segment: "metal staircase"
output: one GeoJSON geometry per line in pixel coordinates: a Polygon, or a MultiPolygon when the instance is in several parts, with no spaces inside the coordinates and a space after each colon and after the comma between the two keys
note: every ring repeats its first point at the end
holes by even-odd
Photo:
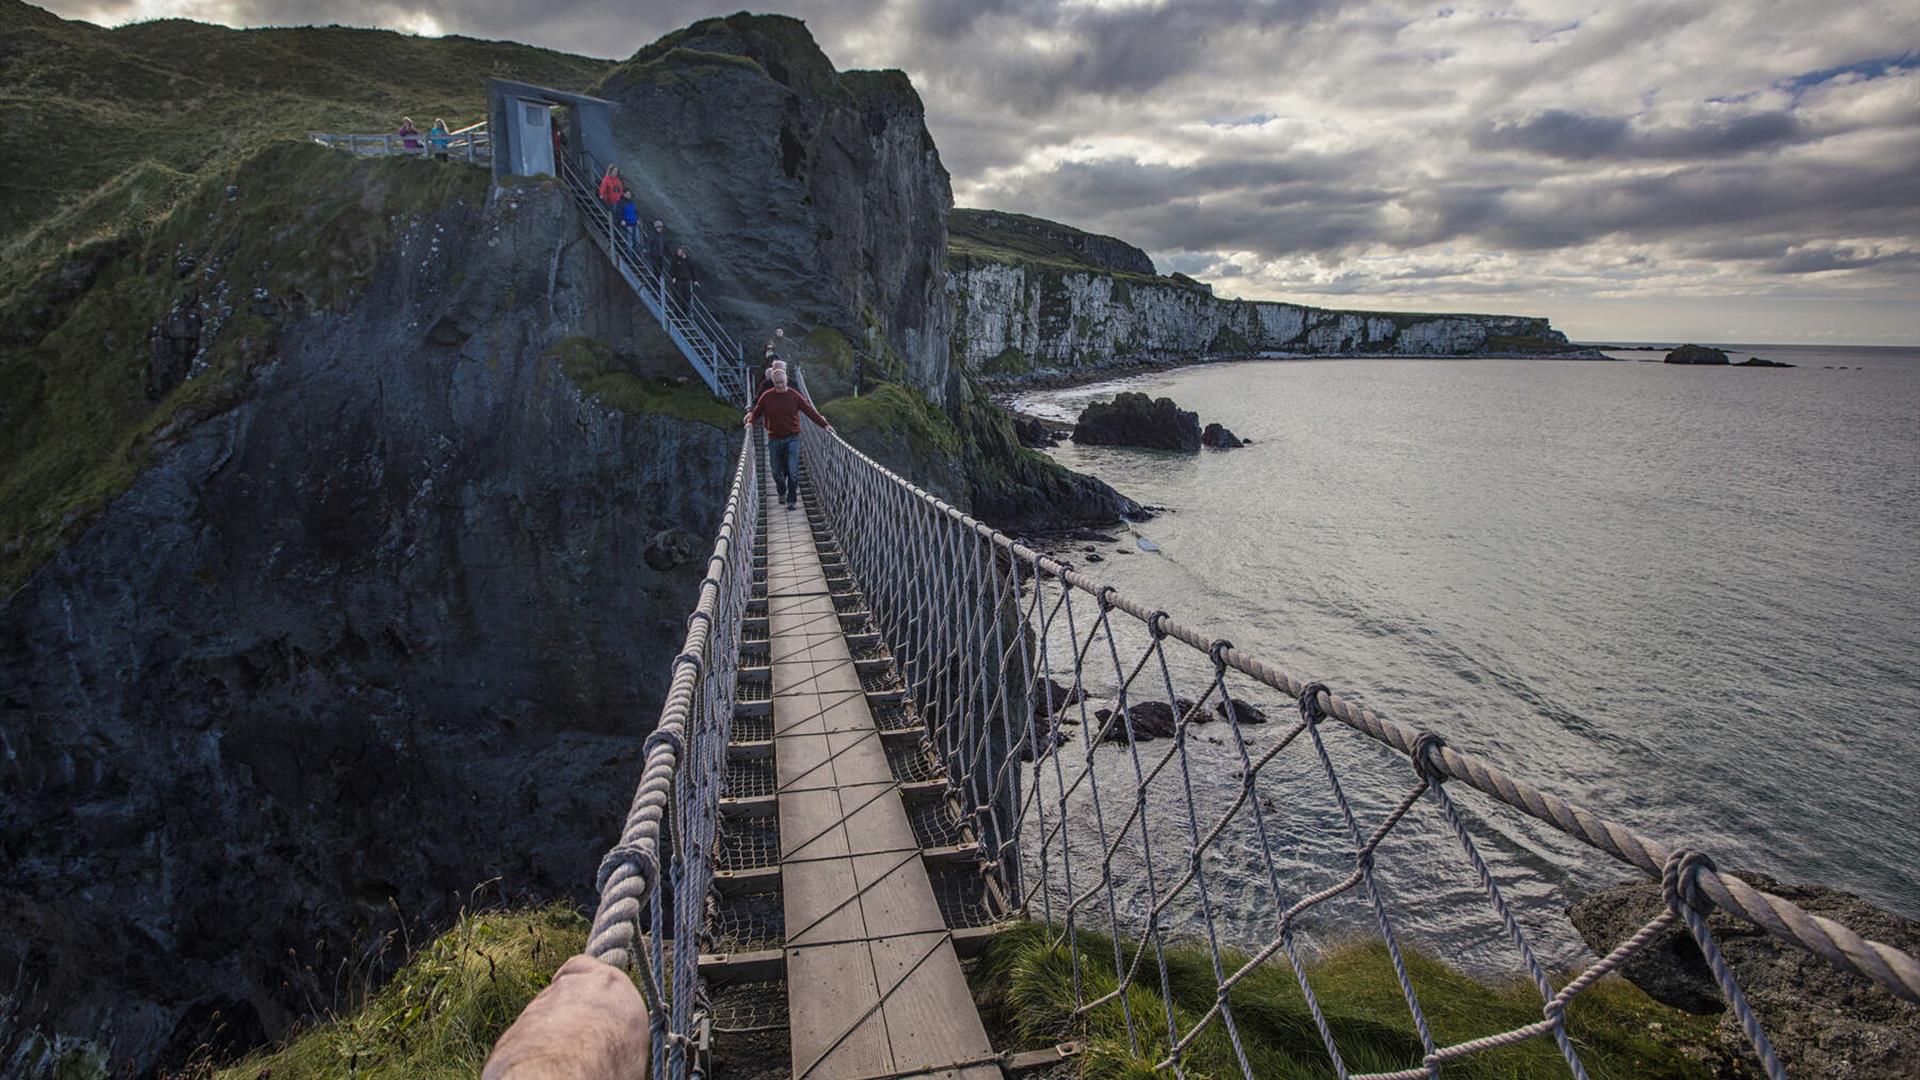
{"type": "Polygon", "coordinates": [[[606,252],[612,264],[717,397],[744,407],[750,403],[751,379],[740,343],[724,330],[709,308],[695,295],[684,308],[672,302],[668,288],[668,265],[652,266],[616,222],[613,211],[598,199],[595,182],[603,170],[590,154],[582,154],[587,173],[582,173],[582,163],[565,156],[555,164],[587,234],[606,252]]]}

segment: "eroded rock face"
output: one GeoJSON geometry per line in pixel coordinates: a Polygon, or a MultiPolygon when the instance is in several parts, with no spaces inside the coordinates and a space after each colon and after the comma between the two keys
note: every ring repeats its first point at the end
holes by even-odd
{"type": "Polygon", "coordinates": [[[581,395],[548,348],[567,334],[606,335],[612,291],[552,184],[530,183],[392,227],[401,234],[352,310],[291,321],[236,406],[175,434],[172,447],[85,531],[0,605],[0,970],[20,973],[48,1027],[115,1047],[115,1073],[176,1065],[216,1027],[228,1045],[276,1035],[312,1005],[329,1003],[340,962],[405,919],[425,930],[444,924],[473,886],[497,877],[504,895],[584,899],[636,781],[639,740],[654,721],[703,563],[646,557],[658,535],[714,535],[739,436],[700,423],[616,413],[581,395]]]}
{"type": "Polygon", "coordinates": [[[1110,402],[1096,402],[1088,405],[1079,418],[1072,435],[1073,442],[1088,445],[1112,445],[1196,452],[1202,447],[1202,436],[1197,414],[1180,408],[1168,397],[1153,399],[1142,393],[1123,392],[1110,402]]]}
{"type": "Polygon", "coordinates": [[[1257,354],[1441,356],[1576,353],[1563,334],[1542,318],[1519,316],[1397,314],[1335,311],[1279,302],[1219,299],[1204,287],[1170,278],[1150,279],[984,259],[963,259],[951,267],[949,288],[954,304],[954,363],[998,382],[1017,383],[1029,378],[1132,365],[1146,361],[1257,354]]]}
{"type": "MultiPolygon", "coordinates": [[[[1789,1075],[1856,1080],[1905,1080],[1920,1057],[1920,1008],[1902,1001],[1861,978],[1841,972],[1816,955],[1779,940],[1750,923],[1717,910],[1709,916],[1709,928],[1789,1075]]],[[[1723,1013],[1717,1033],[1720,1048],[1730,1059],[1745,1060],[1752,1054],[1736,1017],[1728,1012],[1698,946],[1683,926],[1670,927],[1620,972],[1655,999],[1692,1013],[1723,1013]]],[[[1911,953],[1920,952],[1920,923],[1873,907],[1854,895],[1819,886],[1786,886],[1764,875],[1739,873],[1740,879],[1883,943],[1911,953]]],[[[1605,889],[1576,903],[1569,918],[1595,954],[1604,955],[1666,909],[1658,882],[1632,882],[1605,889]]]]}
{"type": "MultiPolygon", "coordinates": [[[[871,326],[904,369],[899,375],[939,404],[949,395],[948,346],[952,314],[945,292],[946,215],[951,206],[950,181],[924,123],[924,106],[906,77],[897,71],[836,71],[797,19],[746,15],[701,21],[642,50],[608,78],[598,92],[616,104],[612,123],[618,162],[635,183],[644,217],[663,219],[675,244],[685,242],[702,269],[706,300],[756,351],[777,325],[796,335],[790,350],[804,362],[813,358],[803,336],[824,326],[864,349],[871,326]]],[[[822,400],[846,392],[839,382],[852,376],[816,362],[809,370],[810,389],[822,400]]],[[[865,377],[887,377],[884,362],[865,377]]]]}

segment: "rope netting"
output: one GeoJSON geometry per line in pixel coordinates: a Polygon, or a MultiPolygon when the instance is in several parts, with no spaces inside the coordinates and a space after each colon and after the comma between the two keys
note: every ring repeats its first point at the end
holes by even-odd
{"type": "Polygon", "coordinates": [[[1910,1001],[1920,1002],[1920,965],[1910,956],[1718,871],[1702,852],[1667,846],[1522,781],[1430,733],[1405,728],[1207,634],[988,527],[889,471],[833,435],[806,425],[802,440],[812,489],[906,683],[906,696],[943,762],[949,791],[967,807],[997,889],[1072,955],[1077,1016],[1117,1007],[1133,1054],[1152,1040],[1165,1050],[1156,1066],[1181,1074],[1183,1058],[1208,1031],[1224,1033],[1245,1077],[1256,1076],[1236,1026],[1234,988],[1269,961],[1290,966],[1336,1075],[1378,1080],[1438,1076],[1444,1063],[1537,1038],[1553,1042],[1573,1077],[1587,1076],[1564,1020],[1568,1003],[1679,922],[1690,932],[1766,1073],[1786,1075],[1708,928],[1707,912],[1722,909],[1910,1001]],[[1463,786],[1661,880],[1667,909],[1562,986],[1538,955],[1527,912],[1490,868],[1457,795],[1463,786]],[[1464,891],[1448,902],[1479,903],[1541,999],[1538,1021],[1446,1045],[1433,1035],[1403,953],[1404,896],[1386,890],[1378,854],[1389,840],[1401,846],[1392,865],[1434,864],[1439,847],[1455,848],[1464,891]],[[1340,903],[1381,938],[1424,1053],[1402,1070],[1365,1073],[1350,1070],[1310,978],[1301,926],[1340,903]],[[1211,962],[1216,998],[1190,1023],[1164,1008],[1150,1033],[1130,990],[1148,989],[1173,1002],[1169,948],[1198,942],[1211,962]],[[1113,988],[1094,994],[1093,957],[1083,955],[1082,928],[1107,938],[1112,955],[1097,958],[1113,988]],[[1293,702],[1288,723],[1257,727],[1276,694],[1293,702]],[[1360,771],[1374,773],[1367,790],[1386,794],[1364,801],[1352,797],[1360,771]],[[1304,865],[1288,854],[1315,848],[1304,865]]]}
{"type": "MultiPolygon", "coordinates": [[[[1565,1022],[1568,1003],[1679,924],[1692,936],[1766,1073],[1786,1075],[1709,929],[1707,913],[1721,909],[1909,1001],[1920,1002],[1920,962],[1716,869],[1704,853],[1665,845],[1520,780],[1429,733],[1403,727],[1124,594],[969,517],[825,432],[802,425],[810,495],[839,537],[841,556],[904,683],[902,708],[919,719],[986,860],[964,874],[1009,908],[1041,923],[1072,959],[1075,1015],[1118,1010],[1133,1054],[1157,1044],[1158,1067],[1182,1075],[1184,1059],[1209,1032],[1225,1036],[1244,1076],[1256,1077],[1235,1021],[1235,989],[1270,962],[1290,968],[1336,1075],[1360,1079],[1438,1077],[1444,1063],[1538,1038],[1552,1042],[1573,1077],[1587,1076],[1565,1022]],[[1503,887],[1469,825],[1486,809],[1515,811],[1660,880],[1667,908],[1571,980],[1558,984],[1534,946],[1539,923],[1510,876],[1503,887]],[[1443,902],[1481,905],[1540,998],[1539,1020],[1445,1044],[1432,1033],[1403,952],[1403,930],[1418,914],[1385,885],[1381,846],[1399,843],[1392,866],[1434,864],[1436,847],[1455,848],[1463,887],[1443,902]],[[1422,1051],[1402,1069],[1364,1073],[1350,1069],[1310,977],[1307,924],[1340,904],[1380,936],[1422,1051]],[[1133,990],[1174,1000],[1169,950],[1198,942],[1210,964],[1215,996],[1205,1011],[1142,1013],[1133,990]],[[1285,722],[1264,712],[1277,697],[1292,700],[1285,722]],[[1467,808],[1455,797],[1463,786],[1486,798],[1467,808]],[[1085,955],[1086,942],[1105,937],[1108,955],[1085,955]]],[[[744,444],[720,531],[619,843],[603,859],[588,955],[636,970],[653,1019],[653,1077],[688,1076],[693,1038],[708,1009],[697,975],[716,858],[725,857],[717,825],[726,784],[738,660],[751,589],[764,441],[757,433],[744,444]]],[[[957,835],[961,821],[916,822],[929,842],[957,835]]]]}
{"type": "Polygon", "coordinates": [[[600,900],[589,936],[586,954],[614,966],[635,969],[652,1018],[652,1066],[649,1076],[678,1079],[689,1073],[691,1040],[699,1020],[698,946],[708,918],[708,896],[718,849],[719,800],[724,790],[740,641],[752,578],[752,548],[759,515],[759,472],[754,466],[760,438],[744,440],[729,499],[680,653],[673,660],[673,676],[657,726],[643,744],[643,772],[617,845],[603,859],[596,879],[600,900]]]}

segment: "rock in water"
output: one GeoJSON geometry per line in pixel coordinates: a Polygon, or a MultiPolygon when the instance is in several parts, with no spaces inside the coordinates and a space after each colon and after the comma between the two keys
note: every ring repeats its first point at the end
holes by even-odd
{"type": "Polygon", "coordinates": [[[1265,724],[1268,718],[1262,709],[1248,702],[1238,699],[1230,699],[1226,701],[1216,702],[1214,709],[1223,719],[1237,718],[1241,724],[1265,724]],[[1233,713],[1231,718],[1228,713],[1230,703],[1233,713]]]}
{"type": "Polygon", "coordinates": [[[1144,393],[1127,392],[1117,395],[1112,402],[1091,404],[1081,413],[1072,435],[1073,442],[1087,445],[1110,445],[1197,452],[1201,446],[1201,431],[1196,413],[1180,409],[1169,397],[1151,399],[1144,393]]]}
{"type": "Polygon", "coordinates": [[[1027,417],[1015,417],[1014,422],[1014,431],[1021,446],[1031,449],[1043,449],[1055,445],[1055,439],[1051,430],[1038,420],[1027,417]]]}
{"type": "Polygon", "coordinates": [[[1209,423],[1202,432],[1201,441],[1204,446],[1217,449],[1228,449],[1241,447],[1245,444],[1228,429],[1217,423],[1209,423]]]}
{"type": "MultiPolygon", "coordinates": [[[[1709,928],[1789,1075],[1856,1080],[1893,1080],[1913,1077],[1913,1063],[1920,1060],[1920,1007],[1902,1001],[1861,978],[1837,970],[1820,957],[1779,940],[1750,923],[1717,910],[1709,916],[1709,928]]],[[[1688,930],[1675,925],[1622,967],[1621,974],[1655,999],[1692,1013],[1722,1013],[1716,1037],[1725,1053],[1745,1060],[1752,1053],[1733,1013],[1724,1011],[1716,984],[1688,930]]],[[[1741,880],[1793,902],[1812,913],[1840,922],[1866,937],[1912,953],[1920,951],[1920,923],[1880,910],[1853,895],[1824,887],[1783,885],[1763,875],[1739,872],[1741,880]]],[[[1569,911],[1570,920],[1596,954],[1604,955],[1665,909],[1658,882],[1633,882],[1607,888],[1576,903],[1569,911]]]]}
{"type": "Polygon", "coordinates": [[[1790,368],[1798,366],[1790,363],[1768,360],[1755,356],[1732,366],[1774,368],[1790,368]]]}
{"type": "Polygon", "coordinates": [[[1692,344],[1685,344],[1669,352],[1664,361],[1668,364],[1691,365],[1728,365],[1730,362],[1727,354],[1724,350],[1692,344]]]}

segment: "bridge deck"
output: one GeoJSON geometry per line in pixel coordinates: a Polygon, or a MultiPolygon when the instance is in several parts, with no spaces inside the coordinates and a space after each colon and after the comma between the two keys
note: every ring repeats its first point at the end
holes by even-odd
{"type": "Polygon", "coordinates": [[[767,581],[779,822],[793,1077],[797,1080],[852,1080],[877,1077],[940,1077],[958,1080],[998,1080],[1001,1075],[960,966],[836,610],[804,509],[785,510],[769,490],[763,512],[768,516],[767,581]]]}

